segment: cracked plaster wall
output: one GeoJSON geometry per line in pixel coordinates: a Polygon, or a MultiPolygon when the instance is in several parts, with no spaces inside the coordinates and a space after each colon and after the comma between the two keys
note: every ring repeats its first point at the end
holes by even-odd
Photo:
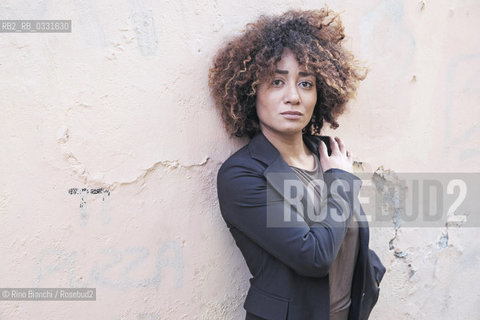
{"type": "MultiPolygon", "coordinates": [[[[321,1],[247,1],[240,3],[224,1],[132,1],[100,2],[76,0],[72,1],[3,1],[0,5],[0,19],[72,19],[72,34],[0,34],[0,80],[2,88],[0,127],[0,214],[2,287],[97,287],[97,302],[1,302],[0,319],[240,319],[245,315],[242,305],[249,276],[241,256],[221,219],[216,199],[216,173],[221,162],[247,141],[227,138],[207,91],[207,71],[212,57],[222,40],[262,13],[281,12],[291,7],[319,8],[321,1]]],[[[355,1],[328,1],[329,7],[342,11],[350,48],[371,70],[335,134],[342,136],[366,172],[375,172],[378,178],[395,182],[395,172],[474,172],[480,169],[479,123],[480,55],[479,20],[480,4],[477,0],[423,1],[377,0],[355,1]]],[[[405,228],[393,222],[391,227],[371,228],[371,244],[387,266],[378,304],[372,315],[373,319],[477,319],[480,312],[480,269],[478,228],[405,228]]]]}

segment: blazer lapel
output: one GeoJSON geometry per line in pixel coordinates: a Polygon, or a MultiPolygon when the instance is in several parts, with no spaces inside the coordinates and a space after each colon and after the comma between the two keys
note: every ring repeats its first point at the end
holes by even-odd
{"type": "MultiPolygon", "coordinates": [[[[311,198],[307,196],[307,190],[301,181],[290,166],[285,162],[278,151],[264,135],[260,132],[254,136],[249,144],[250,153],[252,157],[265,163],[267,166],[263,174],[268,182],[277,192],[283,196],[285,196],[285,180],[293,180],[296,185],[300,185],[304,194],[301,198],[302,207],[298,207],[296,203],[289,197],[284,198],[291,205],[295,207],[296,205],[299,213],[303,219],[309,221],[308,216],[305,218],[305,208],[313,208],[313,204],[311,198]]],[[[316,138],[320,139],[320,137],[313,138],[313,136],[304,135],[303,139],[307,147],[319,157],[318,148],[318,143],[314,142],[316,138]]]]}

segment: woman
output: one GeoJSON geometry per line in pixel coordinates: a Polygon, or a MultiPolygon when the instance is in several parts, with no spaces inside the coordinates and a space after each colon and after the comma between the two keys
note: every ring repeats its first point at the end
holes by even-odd
{"type": "Polygon", "coordinates": [[[227,130],[236,136],[249,136],[250,142],[227,159],[218,171],[217,186],[221,213],[245,260],[252,276],[244,307],[247,311],[246,319],[295,320],[330,319],[367,319],[378,298],[379,288],[385,269],[378,257],[369,247],[369,229],[358,201],[359,178],[352,174],[352,156],[340,138],[334,139],[318,135],[325,121],[333,128],[338,127],[337,118],[343,111],[348,100],[354,96],[358,82],[364,78],[352,55],[341,46],[344,33],[339,16],[327,9],[312,11],[290,11],[280,16],[262,17],[254,23],[248,24],[244,33],[229,42],[217,53],[209,75],[209,84],[216,103],[220,110],[227,130]]]}

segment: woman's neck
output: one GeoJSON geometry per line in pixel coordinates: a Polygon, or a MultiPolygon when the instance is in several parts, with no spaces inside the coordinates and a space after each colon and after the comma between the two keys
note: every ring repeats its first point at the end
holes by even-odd
{"type": "Polygon", "coordinates": [[[262,132],[265,136],[274,146],[279,152],[282,157],[287,164],[291,166],[304,167],[310,167],[312,157],[312,153],[306,146],[303,140],[302,132],[297,133],[290,135],[279,135],[269,131],[270,130],[262,130],[262,132]]]}

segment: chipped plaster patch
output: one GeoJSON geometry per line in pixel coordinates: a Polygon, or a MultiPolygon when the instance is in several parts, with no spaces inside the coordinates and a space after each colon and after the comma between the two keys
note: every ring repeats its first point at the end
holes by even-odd
{"type": "Polygon", "coordinates": [[[408,253],[396,247],[396,243],[398,232],[402,224],[402,220],[401,217],[405,210],[400,199],[404,198],[407,191],[407,187],[400,183],[398,176],[393,170],[385,170],[381,165],[374,173],[372,177],[372,181],[376,189],[377,193],[381,195],[383,206],[382,210],[392,217],[395,233],[393,238],[389,242],[389,249],[394,251],[394,256],[398,258],[405,258],[408,253]]]}

